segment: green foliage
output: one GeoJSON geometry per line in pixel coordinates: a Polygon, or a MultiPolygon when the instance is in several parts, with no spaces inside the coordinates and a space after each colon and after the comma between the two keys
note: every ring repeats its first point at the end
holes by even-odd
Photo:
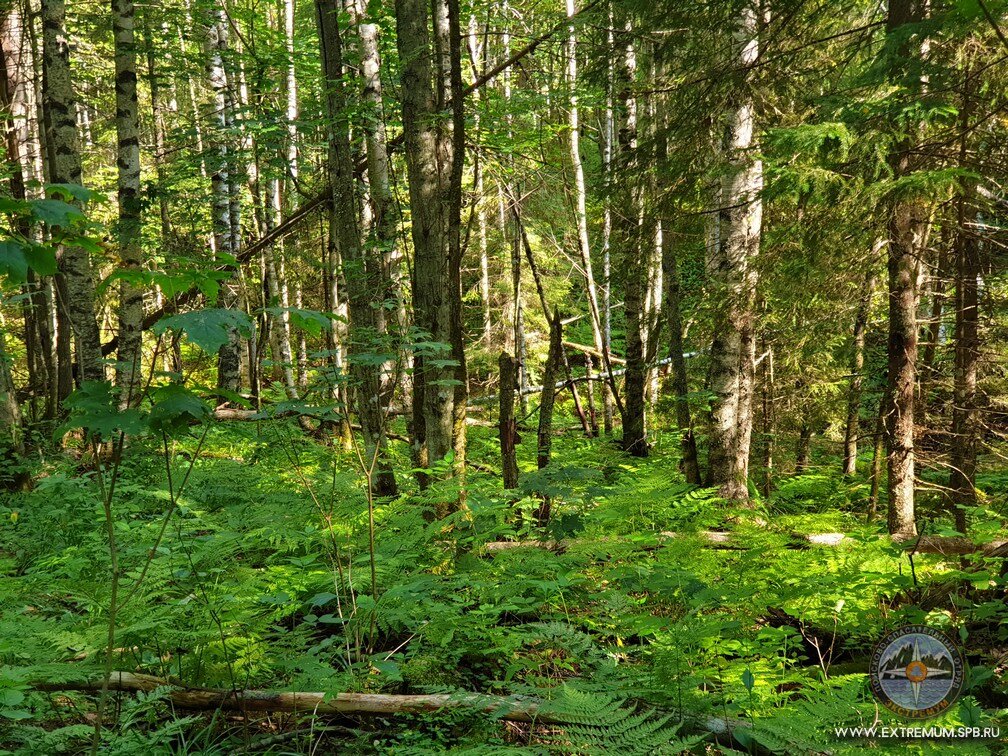
{"type": "MultiPolygon", "coordinates": [[[[872,528],[854,524],[849,486],[823,474],[784,479],[769,504],[771,528],[735,525],[731,537],[747,550],[713,549],[700,531],[724,520],[724,505],[712,491],[683,485],[668,456],[632,461],[603,441],[557,438],[557,475],[532,477],[531,500],[547,480],[565,549],[514,548],[483,555],[485,541],[542,536],[523,522],[493,476],[473,472],[468,483],[467,508],[438,523],[425,520],[423,503],[458,494],[447,482],[375,507],[377,603],[372,600],[367,543],[367,504],[351,457],[302,437],[282,419],[257,431],[253,424],[211,426],[164,538],[155,549],[145,578],[118,621],[116,666],[204,685],[328,691],[405,692],[480,691],[537,698],[561,724],[536,726],[524,738],[525,747],[553,753],[675,753],[702,749],[719,721],[730,721],[735,744],[782,754],[835,749],[832,724],[869,724],[875,712],[862,675],[833,675],[833,667],[864,654],[888,623],[925,619],[920,606],[891,604],[914,589],[903,554],[872,528]],[[840,639],[825,683],[820,662],[794,627],[767,625],[770,607],[786,612],[808,627],[835,628],[840,639]],[[818,532],[840,528],[852,536],[840,546],[795,549],[792,532],[818,532]]],[[[97,670],[104,644],[109,564],[94,479],[77,475],[64,461],[30,492],[3,503],[19,518],[0,517],[5,573],[0,576],[0,691],[10,733],[2,742],[14,751],[39,742],[52,751],[83,748],[91,729],[75,721],[50,727],[63,713],[25,681],[97,670]]],[[[155,390],[146,420],[153,434],[135,436],[123,461],[114,508],[125,587],[132,586],[153,547],[168,503],[160,429],[169,434],[176,487],[200,441],[186,431],[207,409],[179,386],[155,390]]],[[[362,723],[347,731],[314,724],[327,749],[378,753],[505,752],[517,745],[512,731],[488,716],[461,712],[362,723]]],[[[102,749],[123,753],[159,751],[185,741],[190,751],[232,753],[245,738],[226,718],[170,711],[162,693],[124,698],[119,718],[106,733],[102,749]]],[[[932,623],[989,623],[1003,618],[1003,607],[993,596],[964,608],[953,598],[929,616],[932,623]]],[[[99,385],[81,393],[79,421],[100,422],[113,411],[115,395],[99,385]]],[[[970,681],[981,696],[1004,685],[993,664],[977,665],[970,681]]],[[[949,580],[949,564],[918,556],[918,581],[949,580]]],[[[491,461],[494,448],[475,430],[469,457],[491,461]]],[[[521,448],[523,469],[534,469],[534,448],[521,448]]],[[[94,703],[86,694],[71,694],[80,711],[94,703]]],[[[982,705],[961,717],[998,716],[982,705]]],[[[977,628],[968,643],[984,643],[977,628]]]]}
{"type": "Polygon", "coordinates": [[[218,308],[207,308],[162,318],[154,327],[154,332],[160,336],[170,330],[179,333],[183,333],[194,343],[207,353],[216,353],[219,348],[227,343],[233,332],[249,339],[252,331],[252,322],[247,315],[239,310],[218,308]]]}

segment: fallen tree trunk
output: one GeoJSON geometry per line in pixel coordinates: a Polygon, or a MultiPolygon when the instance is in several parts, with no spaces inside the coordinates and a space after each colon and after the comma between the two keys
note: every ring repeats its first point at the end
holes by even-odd
{"type": "MultiPolygon", "coordinates": [[[[902,545],[908,552],[949,556],[964,556],[978,553],[990,557],[1008,556],[1008,540],[1001,540],[979,545],[961,537],[932,536],[919,539],[893,539],[894,544],[902,545]]],[[[614,539],[593,539],[589,540],[570,539],[558,540],[499,541],[484,543],[481,550],[487,555],[518,548],[539,548],[556,551],[561,551],[581,543],[596,543],[614,539]]],[[[679,534],[667,531],[659,533],[658,545],[645,548],[657,548],[663,541],[684,535],[695,535],[706,541],[714,548],[733,550],[749,550],[747,546],[737,542],[731,532],[705,530],[692,534],[679,534]]],[[[804,548],[810,546],[835,547],[851,539],[842,533],[799,534],[794,532],[791,536],[795,541],[792,548],[804,548]]]]}
{"type": "MultiPolygon", "coordinates": [[[[109,690],[124,692],[150,692],[160,688],[168,688],[168,698],[175,706],[188,709],[218,709],[246,712],[283,712],[319,715],[372,715],[434,712],[461,708],[499,715],[503,720],[521,722],[556,723],[560,720],[543,711],[539,701],[477,693],[396,695],[390,694],[295,692],[264,690],[233,690],[183,687],[159,677],[116,670],[109,681],[109,690]]],[[[98,676],[68,681],[42,681],[31,684],[35,690],[52,692],[75,691],[98,693],[102,687],[102,678],[98,676]]]]}
{"type": "MultiPolygon", "coordinates": [[[[226,711],[273,713],[278,712],[320,715],[364,716],[429,713],[462,709],[491,715],[506,721],[534,724],[570,724],[570,716],[551,711],[541,700],[518,697],[466,692],[451,694],[387,694],[337,693],[259,690],[239,690],[184,687],[159,677],[116,670],[109,679],[108,690],[128,693],[151,692],[157,689],[168,689],[168,698],[175,707],[193,710],[221,709],[226,711]]],[[[97,675],[68,681],[37,681],[29,685],[37,691],[50,692],[78,691],[98,694],[103,686],[102,676],[97,675]]],[[[710,716],[688,722],[692,730],[715,736],[731,736],[732,730],[750,727],[749,723],[743,720],[710,716]]]]}

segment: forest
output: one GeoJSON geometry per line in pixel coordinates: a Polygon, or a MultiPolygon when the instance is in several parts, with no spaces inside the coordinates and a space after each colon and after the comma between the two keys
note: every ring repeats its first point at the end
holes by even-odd
{"type": "Polygon", "coordinates": [[[0,754],[710,754],[1005,753],[1008,740],[1008,0],[0,0],[0,754]]]}

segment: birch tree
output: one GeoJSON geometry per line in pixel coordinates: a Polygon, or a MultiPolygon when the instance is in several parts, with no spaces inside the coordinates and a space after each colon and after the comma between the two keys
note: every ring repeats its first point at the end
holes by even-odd
{"type": "MultiPolygon", "coordinates": [[[[48,153],[49,179],[54,184],[83,185],[79,139],[76,121],[76,102],[71,77],[68,40],[65,32],[66,6],[64,0],[41,0],[41,11],[43,34],[43,96],[46,121],[46,140],[48,153]]],[[[101,347],[100,334],[95,308],[95,284],[90,257],[86,250],[71,244],[62,246],[58,252],[59,274],[61,281],[59,306],[65,313],[64,322],[69,325],[75,346],[79,380],[100,381],[106,379],[101,347]]],[[[71,333],[63,333],[65,339],[71,333]]]]}
{"type": "MultiPolygon", "coordinates": [[[[730,500],[748,501],[747,481],[752,421],[752,391],[755,368],[754,305],[757,280],[756,258],[758,254],[762,219],[762,201],[759,195],[763,185],[762,162],[753,155],[756,145],[754,103],[744,84],[731,92],[723,123],[724,131],[720,148],[724,167],[715,196],[716,224],[712,242],[708,248],[707,271],[715,306],[713,336],[707,382],[712,395],[708,481],[730,500]]],[[[758,17],[754,6],[747,4],[739,10],[732,35],[733,53],[736,63],[744,72],[756,62],[758,54],[758,17]]]]}
{"type": "Polygon", "coordinates": [[[142,268],[139,120],[137,86],[135,30],[135,10],[132,0],[113,0],[112,5],[116,79],[115,84],[118,180],[117,187],[119,212],[117,235],[122,271],[127,275],[119,282],[119,326],[116,383],[120,390],[120,402],[124,407],[136,400],[141,363],[143,304],[143,293],[137,281],[127,276],[135,276],[142,268]]]}

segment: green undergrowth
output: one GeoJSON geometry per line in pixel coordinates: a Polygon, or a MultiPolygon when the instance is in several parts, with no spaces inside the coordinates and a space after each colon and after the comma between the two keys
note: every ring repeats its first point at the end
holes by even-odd
{"type": "MultiPolygon", "coordinates": [[[[755,498],[755,510],[733,510],[711,490],[685,485],[668,439],[649,460],[628,459],[608,440],[557,436],[552,466],[536,471],[533,441],[521,444],[521,488],[500,489],[496,441],[487,429],[473,428],[464,508],[441,523],[427,520],[425,509],[460,495],[455,484],[440,482],[421,495],[402,473],[403,496],[375,505],[374,576],[372,584],[367,503],[352,452],[311,440],[290,424],[229,423],[177,443],[170,468],[176,487],[193,459],[191,476],[158,544],[169,500],[165,459],[156,445],[138,439],[127,448],[113,509],[125,590],[132,593],[117,622],[114,667],[204,687],[400,693],[473,691],[534,698],[565,724],[527,726],[472,712],[370,718],[240,717],[172,709],[166,692],[116,696],[116,722],[103,729],[103,753],[160,753],[673,753],[710,750],[760,753],[997,752],[997,742],[847,741],[834,737],[835,726],[898,723],[871,696],[864,673],[871,645],[900,624],[927,622],[962,640],[970,663],[965,696],[936,725],[996,726],[1005,720],[1004,648],[1008,639],[1001,564],[908,554],[865,517],[867,485],[821,472],[780,480],[770,499],[755,498]],[[544,495],[552,501],[552,521],[544,531],[531,523],[544,495]],[[486,550],[486,542],[549,540],[555,545],[486,550]],[[810,545],[802,535],[844,532],[837,546],[810,545]],[[723,543],[711,543],[710,530],[727,531],[723,543]],[[150,556],[142,584],[131,591],[150,556]]],[[[0,509],[0,747],[16,753],[74,753],[90,745],[95,696],[84,692],[38,693],[30,683],[100,675],[106,640],[111,568],[93,465],[67,455],[39,467],[34,491],[5,497],[0,509]]],[[[987,503],[996,509],[1004,498],[1005,475],[988,475],[987,503]]],[[[408,470],[408,449],[396,443],[397,469],[408,470]]],[[[949,526],[935,517],[934,533],[949,526]]]]}

